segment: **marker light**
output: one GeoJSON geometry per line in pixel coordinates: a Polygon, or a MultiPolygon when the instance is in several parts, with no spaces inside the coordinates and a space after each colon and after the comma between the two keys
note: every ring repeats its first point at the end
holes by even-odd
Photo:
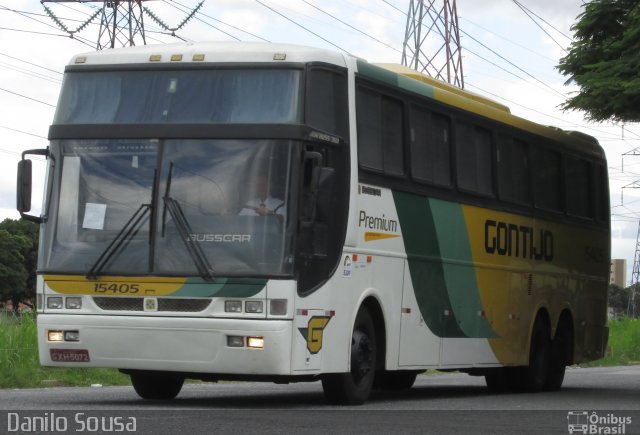
{"type": "Polygon", "coordinates": [[[273,299],[271,300],[270,301],[270,310],[269,310],[271,315],[286,315],[287,311],[287,300],[285,299],[273,299]]]}
{"type": "Polygon", "coordinates": [[[68,309],[81,309],[82,305],[82,298],[80,297],[67,297],[65,300],[65,307],[68,309]]]}
{"type": "Polygon", "coordinates": [[[240,336],[227,336],[227,346],[230,347],[244,347],[244,337],[240,336]]]}
{"type": "Polygon", "coordinates": [[[225,312],[232,313],[242,313],[242,301],[231,300],[227,300],[226,302],[225,300],[225,312]]]}
{"type": "Polygon", "coordinates": [[[63,331],[55,330],[50,330],[48,331],[47,332],[47,340],[50,342],[60,342],[64,341],[64,336],[63,331]]]}
{"type": "Polygon", "coordinates": [[[260,349],[264,348],[264,338],[262,337],[247,337],[247,347],[256,349],[260,349]]]}
{"type": "Polygon", "coordinates": [[[262,313],[263,311],[263,302],[261,301],[247,301],[245,305],[245,309],[247,313],[262,313]]]}
{"type": "Polygon", "coordinates": [[[47,308],[54,309],[62,309],[63,307],[63,298],[61,297],[48,297],[47,300],[47,308]]]}

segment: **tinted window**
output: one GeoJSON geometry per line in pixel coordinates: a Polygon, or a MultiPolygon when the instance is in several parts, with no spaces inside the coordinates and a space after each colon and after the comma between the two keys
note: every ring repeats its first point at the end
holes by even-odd
{"type": "Polygon", "coordinates": [[[591,199],[589,194],[591,183],[591,166],[587,160],[566,156],[566,191],[567,213],[574,216],[589,218],[593,217],[592,210],[591,199]]]}
{"type": "Polygon", "coordinates": [[[439,114],[431,113],[423,109],[415,108],[411,112],[411,164],[412,176],[414,180],[438,185],[451,186],[450,139],[450,126],[448,118],[439,114]]]}
{"type": "Polygon", "coordinates": [[[345,74],[321,68],[314,68],[309,71],[308,79],[307,112],[307,122],[312,126],[326,132],[340,136],[348,141],[348,128],[347,85],[345,74]]]}
{"type": "Polygon", "coordinates": [[[359,162],[362,167],[378,170],[391,175],[402,175],[404,171],[403,165],[402,104],[398,101],[368,90],[358,89],[356,102],[357,118],[359,162]]]}
{"type": "Polygon", "coordinates": [[[500,199],[510,202],[520,204],[526,204],[530,203],[531,199],[529,179],[529,167],[527,153],[527,145],[525,142],[511,138],[503,138],[498,145],[498,151],[497,155],[498,165],[498,177],[499,193],[500,199]]]}
{"type": "Polygon", "coordinates": [[[561,157],[559,153],[545,148],[533,148],[532,152],[534,168],[533,167],[534,175],[534,190],[535,206],[541,209],[556,211],[562,211],[561,182],[561,157]]]}
{"type": "Polygon", "coordinates": [[[492,156],[491,133],[487,130],[468,124],[458,124],[456,127],[456,153],[457,183],[460,188],[468,191],[486,195],[492,195],[493,191],[492,174],[492,156]]]}

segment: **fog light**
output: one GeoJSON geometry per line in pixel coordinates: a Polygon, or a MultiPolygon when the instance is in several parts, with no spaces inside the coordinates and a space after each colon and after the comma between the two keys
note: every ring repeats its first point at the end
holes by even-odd
{"type": "Polygon", "coordinates": [[[64,341],[71,342],[78,342],[79,340],[79,331],[65,331],[64,334],[64,341]]]}
{"type": "Polygon", "coordinates": [[[244,347],[244,337],[240,336],[227,336],[227,346],[230,347],[244,347]]]}
{"type": "Polygon", "coordinates": [[[264,348],[264,338],[262,337],[247,337],[247,347],[251,348],[260,349],[264,348]]]}
{"type": "Polygon", "coordinates": [[[245,309],[247,313],[262,313],[263,311],[263,302],[261,301],[247,301],[245,305],[245,309]]]}
{"type": "Polygon", "coordinates": [[[270,300],[270,314],[273,315],[286,315],[287,311],[287,300],[285,299],[274,299],[270,300]]]}
{"type": "Polygon", "coordinates": [[[240,301],[232,300],[229,300],[225,301],[225,312],[232,313],[242,313],[242,302],[240,301]]]}
{"type": "Polygon", "coordinates": [[[67,297],[65,300],[65,307],[68,309],[80,309],[82,306],[82,298],[80,297],[67,297]]]}
{"type": "Polygon", "coordinates": [[[50,330],[48,331],[47,332],[47,340],[50,342],[60,342],[64,341],[64,335],[62,331],[56,330],[50,330]]]}
{"type": "Polygon", "coordinates": [[[63,307],[63,298],[61,297],[48,297],[47,300],[47,308],[52,309],[62,309],[63,307]]]}

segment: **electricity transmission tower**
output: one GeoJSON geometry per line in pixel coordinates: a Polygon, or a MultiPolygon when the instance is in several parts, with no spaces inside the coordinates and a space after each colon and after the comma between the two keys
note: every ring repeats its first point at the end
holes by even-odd
{"type": "Polygon", "coordinates": [[[147,45],[143,15],[145,13],[162,28],[175,37],[175,31],[180,29],[193,17],[203,4],[203,0],[196,6],[178,26],[171,28],[162,21],[151,11],[147,7],[143,7],[143,3],[150,0],[41,0],[46,12],[58,26],[72,37],[77,33],[83,30],[96,18],[100,16],[100,26],[96,46],[97,50],[119,47],[139,45],[147,45]],[[44,3],[100,3],[103,5],[93,15],[74,30],[71,30],[44,3]]]}
{"type": "Polygon", "coordinates": [[[402,64],[458,87],[464,88],[461,47],[456,0],[410,0],[402,56],[402,64]]]}

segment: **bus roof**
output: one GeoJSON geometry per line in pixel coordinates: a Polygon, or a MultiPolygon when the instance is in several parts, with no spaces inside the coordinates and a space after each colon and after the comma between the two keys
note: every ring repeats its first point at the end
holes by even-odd
{"type": "Polygon", "coordinates": [[[289,44],[279,44],[255,42],[199,42],[191,43],[161,44],[129,47],[85,53],[75,56],[70,60],[69,65],[103,65],[126,64],[144,64],[213,63],[254,62],[258,63],[269,62],[277,63],[281,62],[304,63],[313,61],[324,62],[346,67],[345,55],[334,51],[289,44]]]}

